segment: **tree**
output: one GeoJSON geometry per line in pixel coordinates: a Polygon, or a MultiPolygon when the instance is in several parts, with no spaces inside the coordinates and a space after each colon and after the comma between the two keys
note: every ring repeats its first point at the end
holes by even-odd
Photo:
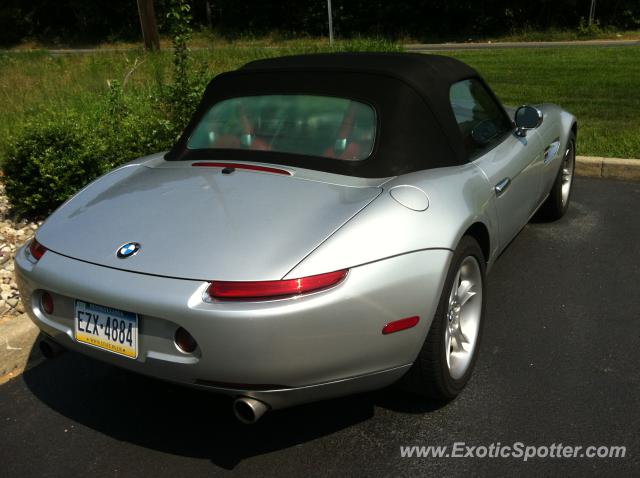
{"type": "Polygon", "coordinates": [[[160,49],[159,37],[155,14],[153,0],[137,0],[139,14],[143,38],[146,50],[156,51],[160,49]]]}

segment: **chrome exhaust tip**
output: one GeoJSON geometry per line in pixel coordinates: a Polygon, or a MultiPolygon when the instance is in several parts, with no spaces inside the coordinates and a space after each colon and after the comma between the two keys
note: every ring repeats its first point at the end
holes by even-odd
{"type": "Polygon", "coordinates": [[[240,397],[233,401],[233,410],[235,415],[238,420],[245,424],[254,424],[271,408],[265,403],[249,397],[240,397]]]}
{"type": "Polygon", "coordinates": [[[41,352],[44,357],[48,359],[52,359],[60,355],[65,352],[65,349],[52,340],[45,338],[40,341],[38,345],[41,352]]]}

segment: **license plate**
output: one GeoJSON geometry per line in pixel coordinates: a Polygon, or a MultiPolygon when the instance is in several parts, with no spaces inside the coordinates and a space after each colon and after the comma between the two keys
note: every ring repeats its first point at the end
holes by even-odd
{"type": "Polygon", "coordinates": [[[131,358],[137,358],[138,352],[138,316],[133,313],[107,307],[82,301],[75,300],[75,338],[79,342],[131,358]]]}

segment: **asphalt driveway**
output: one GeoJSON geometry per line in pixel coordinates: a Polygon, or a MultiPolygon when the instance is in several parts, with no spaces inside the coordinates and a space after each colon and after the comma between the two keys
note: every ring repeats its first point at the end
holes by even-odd
{"type": "Polygon", "coordinates": [[[442,409],[391,390],[340,399],[268,414],[255,426],[242,426],[233,418],[229,400],[130,374],[71,353],[43,363],[0,388],[0,477],[51,476],[210,476],[233,472],[239,475],[270,476],[304,475],[447,476],[513,473],[542,476],[553,473],[574,476],[619,474],[623,476],[639,475],[640,459],[640,184],[577,178],[572,207],[566,218],[554,224],[535,223],[528,225],[499,260],[489,280],[488,312],[482,349],[474,377],[461,397],[442,409]],[[521,442],[526,445],[627,446],[626,458],[535,458],[526,462],[513,458],[400,458],[400,445],[452,446],[456,441],[475,446],[521,442]]]}

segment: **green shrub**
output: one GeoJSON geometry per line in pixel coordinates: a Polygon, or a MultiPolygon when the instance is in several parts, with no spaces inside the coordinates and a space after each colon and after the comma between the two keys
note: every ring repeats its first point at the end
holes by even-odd
{"type": "Polygon", "coordinates": [[[75,114],[62,116],[54,113],[44,114],[24,125],[18,134],[10,142],[2,166],[6,193],[9,201],[17,213],[31,217],[41,217],[48,214],[90,181],[119,165],[144,155],[168,149],[175,138],[174,126],[157,111],[143,109],[135,113],[130,109],[118,83],[112,81],[106,100],[96,115],[83,116],[75,114]]]}
{"type": "Polygon", "coordinates": [[[99,117],[95,120],[97,136],[94,137],[94,149],[104,167],[108,170],[123,163],[151,153],[169,149],[179,132],[165,111],[166,107],[159,92],[142,98],[138,95],[126,96],[120,82],[112,79],[109,83],[109,91],[99,117]]]}
{"type": "MultiPolygon", "coordinates": [[[[188,0],[168,0],[167,22],[171,28],[173,43],[172,79],[167,85],[162,82],[162,54],[148,54],[141,60],[137,58],[129,64],[129,70],[122,80],[108,80],[108,90],[98,94],[92,93],[74,96],[73,109],[59,108],[53,103],[58,112],[38,111],[33,118],[13,132],[2,160],[2,166],[7,196],[14,210],[24,216],[41,217],[49,213],[85,185],[100,175],[123,163],[148,154],[169,149],[182,131],[192,114],[212,73],[208,70],[207,57],[201,55],[199,63],[194,65],[187,46],[191,31],[191,12],[188,0]],[[146,88],[135,88],[129,81],[137,67],[148,61],[158,71],[157,80],[146,88]]],[[[233,68],[253,59],[282,54],[307,53],[336,50],[351,51],[367,50],[398,51],[398,45],[383,40],[357,39],[331,48],[327,45],[301,44],[291,49],[228,49],[215,55],[217,71],[233,68]]]]}
{"type": "Polygon", "coordinates": [[[173,82],[164,86],[160,80],[149,92],[127,95],[123,86],[138,64],[138,60],[122,82],[115,80],[108,81],[108,90],[101,98],[89,97],[92,108],[77,114],[44,112],[22,126],[9,142],[2,164],[6,194],[14,210],[23,216],[40,217],[48,214],[90,181],[121,164],[151,153],[169,149],[188,121],[201,96],[208,75],[205,71],[191,72],[186,41],[190,35],[189,7],[185,0],[172,0],[168,21],[173,24],[174,43],[173,82]]]}
{"type": "Polygon", "coordinates": [[[585,38],[596,38],[601,35],[604,31],[600,25],[599,21],[595,18],[591,24],[583,17],[581,17],[579,23],[577,31],[578,37],[585,38]]]}
{"type": "Polygon", "coordinates": [[[72,118],[62,120],[52,120],[42,123],[33,123],[25,125],[24,132],[9,145],[9,150],[3,166],[6,193],[10,202],[19,213],[35,216],[47,214],[91,180],[103,172],[104,168],[100,161],[96,161],[87,142],[87,136],[81,124],[72,118]]]}
{"type": "Polygon", "coordinates": [[[173,82],[161,91],[160,101],[164,106],[168,114],[171,124],[175,129],[176,135],[180,133],[187,124],[199,102],[203,91],[206,85],[208,75],[204,66],[194,71],[188,48],[188,43],[191,39],[192,35],[191,23],[192,19],[191,7],[188,0],[170,0],[168,4],[167,23],[169,24],[172,38],[173,60],[173,82]]]}

